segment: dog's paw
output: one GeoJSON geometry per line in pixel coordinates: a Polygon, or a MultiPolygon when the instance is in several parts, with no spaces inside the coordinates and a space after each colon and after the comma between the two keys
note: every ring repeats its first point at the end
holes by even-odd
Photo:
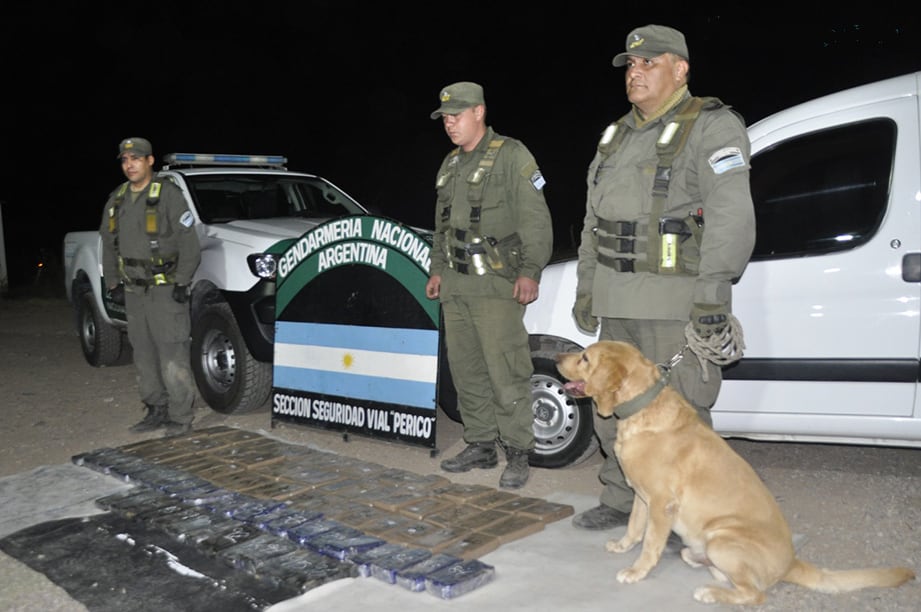
{"type": "Polygon", "coordinates": [[[644,579],[647,575],[648,571],[635,568],[637,567],[632,567],[621,570],[617,573],[616,578],[619,583],[630,584],[638,582],[644,579]]]}
{"type": "Polygon", "coordinates": [[[710,604],[718,602],[714,594],[714,589],[711,587],[704,587],[699,587],[694,591],[693,596],[698,602],[710,604]]]}
{"type": "Polygon", "coordinates": [[[685,548],[681,551],[680,555],[683,561],[688,565],[693,568],[697,568],[703,565],[697,557],[693,553],[690,548],[685,548]]]}
{"type": "Polygon", "coordinates": [[[607,541],[605,545],[606,551],[611,552],[620,553],[627,552],[635,546],[636,542],[630,541],[625,537],[618,540],[611,539],[607,541]]]}

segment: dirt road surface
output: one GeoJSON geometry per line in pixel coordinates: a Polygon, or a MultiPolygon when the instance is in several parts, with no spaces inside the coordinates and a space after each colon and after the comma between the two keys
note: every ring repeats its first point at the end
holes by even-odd
{"type": "MultiPolygon", "coordinates": [[[[65,298],[53,292],[0,297],[0,478],[42,466],[69,463],[75,454],[105,447],[117,447],[160,434],[133,435],[127,428],[142,416],[133,366],[93,368],[84,361],[74,329],[72,312],[65,298]]],[[[732,440],[730,445],[749,461],[776,496],[794,532],[803,537],[799,556],[822,566],[836,569],[903,564],[921,572],[921,450],[732,440]]],[[[258,413],[238,416],[214,413],[199,399],[195,423],[197,427],[224,425],[263,432],[289,442],[309,445],[365,460],[422,473],[439,473],[438,461],[463,449],[460,425],[439,414],[436,452],[399,443],[341,434],[288,423],[273,424],[268,407],[258,413]]],[[[836,596],[813,593],[792,585],[776,585],[760,610],[917,611],[921,597],[921,580],[894,589],[874,589],[836,596]]],[[[0,610],[82,610],[86,609],[32,570],[0,552],[0,610]]],[[[596,475],[601,461],[600,452],[579,465],[557,470],[535,470],[521,495],[544,497],[559,490],[595,496],[600,490],[596,475]]],[[[479,471],[450,475],[453,481],[497,486],[499,470],[479,471]]],[[[604,584],[573,585],[573,589],[598,589],[600,610],[618,606],[606,597],[604,584]]],[[[611,580],[620,563],[612,557],[611,580]]],[[[598,545],[602,547],[608,536],[599,532],[598,545]]],[[[702,570],[701,584],[710,583],[710,577],[702,570]]]]}

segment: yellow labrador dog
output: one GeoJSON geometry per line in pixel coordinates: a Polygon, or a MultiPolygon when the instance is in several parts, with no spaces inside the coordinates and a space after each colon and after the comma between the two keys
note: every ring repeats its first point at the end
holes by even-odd
{"type": "Polygon", "coordinates": [[[630,343],[600,340],[578,353],[560,353],[556,359],[559,372],[568,380],[567,389],[572,396],[593,398],[600,416],[609,417],[622,409],[614,451],[636,497],[624,537],[606,543],[607,551],[623,553],[642,541],[642,551],[632,566],[618,572],[617,581],[630,584],[644,579],[660,559],[671,529],[685,542],[681,557],[690,567],[708,566],[714,578],[729,585],[699,587],[694,594],[695,600],[706,603],[762,604],[766,590],[781,580],[823,592],[836,593],[871,587],[894,587],[914,578],[914,571],[903,567],[834,571],[820,568],[796,558],[790,529],[772,494],[749,465],[719,435],[701,421],[689,403],[668,383],[666,374],[630,343]]]}

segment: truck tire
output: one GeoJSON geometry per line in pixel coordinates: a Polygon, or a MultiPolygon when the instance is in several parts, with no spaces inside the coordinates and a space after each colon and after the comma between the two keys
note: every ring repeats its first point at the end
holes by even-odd
{"type": "Polygon", "coordinates": [[[84,289],[79,292],[75,302],[77,331],[84,357],[91,366],[100,367],[123,365],[131,362],[132,356],[126,333],[106,322],[97,307],[95,299],[91,289],[84,289]]]}
{"type": "Polygon", "coordinates": [[[272,364],[256,360],[249,351],[231,310],[225,302],[205,305],[192,321],[191,346],[191,365],[199,392],[207,404],[215,411],[224,414],[237,414],[255,411],[266,403],[272,387],[272,364]]]}
{"type": "MultiPolygon", "coordinates": [[[[530,466],[547,468],[558,468],[577,465],[585,461],[597,451],[599,446],[597,438],[594,434],[594,408],[590,399],[585,398],[577,399],[570,397],[564,390],[564,381],[556,368],[555,353],[572,350],[574,346],[560,344],[538,351],[532,351],[532,362],[535,368],[531,380],[534,420],[535,448],[529,459],[530,466]]],[[[457,406],[457,394],[445,362],[440,372],[439,404],[443,412],[454,421],[463,422],[457,406]]]]}

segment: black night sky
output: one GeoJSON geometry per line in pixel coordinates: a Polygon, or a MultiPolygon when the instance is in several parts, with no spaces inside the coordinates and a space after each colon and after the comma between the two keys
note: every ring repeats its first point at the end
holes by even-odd
{"type": "Polygon", "coordinates": [[[304,0],[300,2],[170,1],[141,3],[5,2],[0,10],[0,42],[3,70],[0,116],[0,194],[11,285],[28,280],[41,247],[58,256],[65,231],[96,228],[107,193],[123,179],[116,158],[118,141],[129,135],[150,138],[159,164],[168,152],[283,154],[291,169],[322,174],[359,200],[389,216],[414,225],[432,226],[435,173],[450,144],[439,122],[428,119],[443,85],[460,80],[478,80],[485,88],[489,124],[504,135],[521,139],[535,155],[548,182],[546,194],[554,219],[556,246],[570,246],[570,233],[578,234],[584,208],[585,172],[602,129],[627,110],[622,71],[610,65],[632,27],[652,23],[668,24],[685,32],[691,54],[691,93],[717,96],[740,111],[749,124],[787,106],[840,89],[921,69],[921,20],[880,2],[867,6],[860,15],[844,15],[836,4],[827,16],[728,10],[705,3],[676,10],[662,3],[610,2],[551,3],[548,8],[525,2],[402,3],[304,0]]]}

